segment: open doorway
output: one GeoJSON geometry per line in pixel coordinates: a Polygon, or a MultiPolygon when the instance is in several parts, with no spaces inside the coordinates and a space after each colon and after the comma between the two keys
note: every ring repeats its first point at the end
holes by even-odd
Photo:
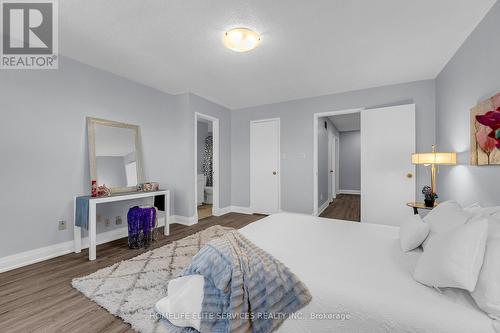
{"type": "Polygon", "coordinates": [[[315,214],[323,217],[360,222],[361,210],[360,204],[361,186],[361,178],[360,113],[360,109],[337,112],[325,113],[315,115],[315,178],[315,214]]]}
{"type": "Polygon", "coordinates": [[[415,149],[415,104],[407,104],[368,109],[358,109],[318,113],[313,116],[314,161],[313,176],[313,211],[314,215],[347,220],[356,220],[366,223],[375,223],[399,226],[401,221],[412,213],[406,204],[415,200],[415,168],[409,157],[415,149]],[[328,168],[328,154],[332,151],[328,147],[328,134],[332,128],[338,133],[339,143],[333,156],[337,155],[337,169],[328,168]],[[330,170],[338,173],[338,186],[335,200],[328,202],[328,186],[332,178],[327,177],[330,170]]]}
{"type": "Polygon", "coordinates": [[[212,216],[218,209],[218,158],[219,126],[218,119],[202,114],[196,112],[195,119],[195,160],[196,164],[195,183],[196,220],[200,220],[212,216]]]}

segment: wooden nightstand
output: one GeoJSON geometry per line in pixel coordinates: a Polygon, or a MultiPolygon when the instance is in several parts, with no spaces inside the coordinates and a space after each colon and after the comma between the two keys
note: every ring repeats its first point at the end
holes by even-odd
{"type": "Polygon", "coordinates": [[[412,208],[413,208],[414,215],[417,215],[418,213],[418,209],[433,210],[431,209],[435,208],[438,204],[437,200],[434,204],[434,207],[426,207],[424,202],[408,202],[407,205],[408,206],[412,208]]]}

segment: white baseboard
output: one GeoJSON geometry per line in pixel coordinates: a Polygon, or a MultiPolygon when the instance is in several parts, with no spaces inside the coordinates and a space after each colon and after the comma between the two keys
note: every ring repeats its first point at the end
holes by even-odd
{"type": "Polygon", "coordinates": [[[250,215],[254,213],[252,211],[250,207],[236,206],[228,206],[223,208],[221,208],[213,211],[213,215],[216,216],[221,216],[230,213],[238,213],[250,215]]]}
{"type": "Polygon", "coordinates": [[[237,213],[245,214],[249,215],[253,214],[253,213],[250,207],[236,206],[230,206],[230,212],[237,213]]]}
{"type": "MultiPolygon", "coordinates": [[[[73,240],[39,248],[23,252],[0,258],[0,273],[43,261],[74,252],[74,241],[73,240]]],[[[98,233],[96,241],[97,245],[102,244],[128,236],[128,228],[124,227],[98,233]]],[[[226,214],[231,212],[247,214],[252,214],[249,207],[229,206],[218,210],[214,215],[218,216],[226,214]]],[[[170,217],[170,223],[176,223],[189,226],[197,223],[196,216],[189,217],[174,215],[170,217]]],[[[89,242],[88,237],[82,238],[82,248],[88,248],[89,242]]],[[[163,226],[165,220],[163,216],[159,216],[159,222],[158,226],[163,226]]]]}
{"type": "Polygon", "coordinates": [[[360,195],[361,193],[361,191],[359,190],[342,190],[342,189],[338,191],[338,194],[351,194],[360,195]]]}
{"type": "Polygon", "coordinates": [[[215,216],[219,216],[224,215],[230,213],[238,213],[250,215],[253,214],[253,213],[250,207],[236,206],[226,206],[228,207],[221,208],[213,212],[214,217],[215,216]]]}
{"type": "MultiPolygon", "coordinates": [[[[27,251],[0,258],[0,273],[43,261],[74,252],[74,241],[72,240],[27,251]]],[[[99,233],[96,236],[96,241],[97,245],[102,244],[128,236],[128,227],[122,227],[99,233]]],[[[196,223],[194,216],[190,218],[181,216],[170,216],[170,223],[181,223],[178,221],[185,222],[180,224],[192,225],[196,223]]],[[[88,236],[82,239],[82,248],[88,248],[89,244],[88,236]]],[[[158,226],[164,226],[165,221],[164,216],[159,215],[158,226]]]]}
{"type": "Polygon", "coordinates": [[[46,260],[62,255],[70,253],[74,250],[74,245],[73,241],[69,241],[28,251],[4,257],[0,258],[0,273],[4,272],[42,261],[46,260]]]}
{"type": "Polygon", "coordinates": [[[318,212],[316,215],[318,216],[321,215],[322,212],[328,207],[330,203],[328,199],[324,204],[321,204],[323,205],[319,207],[318,212]]]}
{"type": "Polygon", "coordinates": [[[214,216],[221,216],[231,212],[231,206],[228,206],[226,207],[212,210],[214,211],[212,212],[214,216]]]}
{"type": "Polygon", "coordinates": [[[184,216],[176,215],[172,215],[170,218],[170,223],[174,223],[190,226],[197,224],[197,217],[195,216],[188,217],[184,216]]]}
{"type": "MultiPolygon", "coordinates": [[[[72,240],[48,246],[39,248],[0,258],[0,273],[25,266],[74,252],[74,241],[72,240]]],[[[97,245],[103,244],[108,242],[128,236],[128,227],[115,229],[97,234],[96,241],[97,245]]],[[[82,239],[82,248],[88,248],[89,244],[88,236],[82,239]]]]}

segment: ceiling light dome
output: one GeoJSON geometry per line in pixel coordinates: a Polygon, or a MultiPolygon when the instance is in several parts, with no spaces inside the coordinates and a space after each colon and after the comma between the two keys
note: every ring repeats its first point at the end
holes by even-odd
{"type": "Polygon", "coordinates": [[[247,28],[235,28],[228,31],[224,34],[223,42],[226,47],[236,52],[244,52],[249,51],[255,48],[259,45],[260,41],[260,37],[258,33],[254,31],[247,28]]]}

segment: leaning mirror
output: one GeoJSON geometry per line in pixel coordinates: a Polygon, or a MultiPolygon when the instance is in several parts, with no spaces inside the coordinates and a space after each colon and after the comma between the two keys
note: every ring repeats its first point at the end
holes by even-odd
{"type": "Polygon", "coordinates": [[[93,118],[87,118],[89,152],[90,172],[91,182],[96,181],[96,186],[106,186],[113,193],[117,193],[137,191],[137,185],[143,182],[140,145],[139,140],[139,126],[93,118]]]}

